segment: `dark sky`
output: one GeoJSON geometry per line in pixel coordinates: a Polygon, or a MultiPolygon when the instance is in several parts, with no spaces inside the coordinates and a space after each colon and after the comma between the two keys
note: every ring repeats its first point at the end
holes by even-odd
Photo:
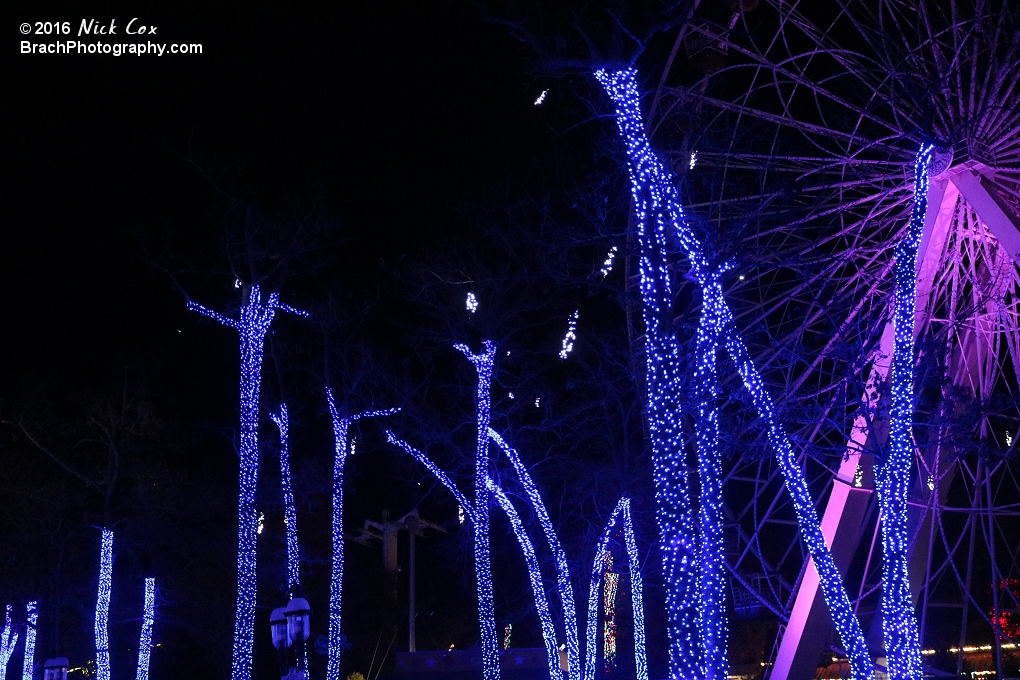
{"type": "MultiPolygon", "coordinates": [[[[467,202],[481,203],[512,175],[529,172],[534,154],[552,135],[532,105],[541,88],[528,76],[525,52],[501,28],[485,24],[467,2],[326,2],[314,7],[261,8],[237,1],[193,8],[92,5],[88,10],[4,4],[5,53],[3,225],[0,229],[0,285],[6,304],[0,339],[0,396],[4,418],[14,416],[27,399],[84,391],[129,373],[193,421],[228,425],[236,415],[237,350],[234,335],[186,312],[184,297],[158,265],[169,253],[180,266],[191,267],[189,292],[214,307],[232,301],[223,241],[226,202],[219,191],[243,195],[270,211],[297,198],[319,200],[350,244],[345,263],[370,270],[379,257],[457,241],[471,229],[459,209],[467,202]],[[117,26],[118,41],[135,16],[158,31],[153,43],[201,43],[201,55],[136,55],[21,54],[21,40],[49,44],[59,37],[20,34],[23,23],[69,21],[72,38],[94,43],[98,38],[75,35],[83,19],[117,26]]],[[[222,483],[237,484],[228,443],[219,443],[222,483]]],[[[94,531],[84,527],[83,552],[88,556],[94,531]]],[[[181,614],[180,603],[169,602],[165,616],[181,614]]],[[[89,607],[87,584],[83,579],[82,607],[89,607]]]]}
{"type": "MultiPolygon", "coordinates": [[[[160,349],[181,326],[184,302],[167,277],[145,260],[159,258],[158,235],[177,234],[177,261],[206,262],[193,255],[222,252],[224,202],[216,189],[245,194],[270,207],[298,195],[320,195],[347,236],[358,238],[368,260],[385,251],[457,235],[456,205],[487,190],[528,161],[528,150],[549,134],[537,119],[522,52],[501,28],[485,25],[465,3],[323,3],[313,9],[261,9],[246,3],[218,3],[214,8],[145,10],[128,5],[88,10],[8,9],[6,100],[4,235],[0,256],[0,275],[7,302],[0,360],[3,384],[23,389],[39,372],[89,380],[92,369],[103,371],[146,347],[160,349]],[[67,19],[74,35],[82,19],[115,20],[119,37],[132,17],[157,28],[158,41],[202,43],[202,55],[20,55],[21,22],[67,19]]],[[[29,34],[32,42],[52,42],[57,38],[29,34]]]]}

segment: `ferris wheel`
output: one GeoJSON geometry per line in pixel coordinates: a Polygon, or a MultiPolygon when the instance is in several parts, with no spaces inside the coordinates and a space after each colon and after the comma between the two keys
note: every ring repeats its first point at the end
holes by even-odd
{"type": "MultiPolygon", "coordinates": [[[[909,216],[915,154],[922,143],[936,143],[925,231],[918,260],[917,345],[915,427],[916,472],[911,491],[912,576],[927,670],[958,674],[984,652],[1002,678],[1003,659],[1020,645],[1020,436],[1020,7],[1009,0],[879,0],[820,2],[765,0],[701,0],[677,38],[653,99],[649,127],[659,138],[677,135],[671,158],[692,218],[701,220],[721,259],[736,258],[725,295],[803,459],[825,532],[875,651],[881,647],[879,601],[881,552],[872,465],[885,446],[885,396],[891,350],[892,264],[909,216]]],[[[768,456],[745,455],[760,445],[734,377],[724,417],[749,425],[729,441],[733,456],[724,487],[730,529],[727,558],[737,615],[769,610],[781,623],[770,677],[810,677],[832,635],[778,468],[768,456]]]]}

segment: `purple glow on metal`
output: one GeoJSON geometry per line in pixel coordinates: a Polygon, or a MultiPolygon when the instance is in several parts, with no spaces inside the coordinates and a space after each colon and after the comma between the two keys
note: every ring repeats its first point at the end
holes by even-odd
{"type": "Polygon", "coordinates": [[[557,580],[557,588],[562,607],[567,651],[569,680],[581,680],[581,667],[579,653],[576,607],[566,554],[559,539],[540,493],[521,457],[495,430],[489,427],[489,436],[506,456],[514,469],[543,531],[548,546],[554,558],[557,580]]]}
{"type": "Polygon", "coordinates": [[[894,270],[895,285],[894,334],[891,380],[890,433],[887,460],[876,462],[876,487],[882,511],[882,621],[890,680],[919,680],[922,675],[919,635],[910,587],[908,569],[909,547],[907,508],[910,475],[914,454],[912,433],[913,411],[914,333],[917,279],[916,275],[917,257],[926,218],[929,175],[934,146],[929,144],[921,147],[915,163],[914,202],[906,237],[897,249],[894,270]]]}
{"type": "Polygon", "coordinates": [[[239,331],[241,360],[240,365],[240,447],[238,525],[238,561],[237,603],[233,641],[231,680],[250,680],[252,672],[252,657],[256,596],[256,548],[258,516],[255,506],[259,459],[258,432],[258,413],[264,345],[264,340],[277,310],[307,317],[307,312],[280,303],[278,294],[273,293],[263,305],[259,286],[251,286],[247,302],[242,306],[239,320],[233,320],[194,302],[188,301],[188,308],[239,331]]]}
{"type": "Polygon", "coordinates": [[[454,348],[463,353],[474,366],[478,376],[476,392],[476,423],[475,494],[474,551],[480,627],[482,640],[482,654],[483,676],[485,680],[499,680],[500,674],[498,641],[495,622],[493,590],[491,576],[489,522],[490,492],[487,485],[489,470],[488,435],[491,401],[490,388],[496,345],[487,339],[483,344],[483,351],[476,355],[464,344],[456,344],[454,348]]]}
{"type": "Polygon", "coordinates": [[[327,680],[339,680],[341,669],[340,664],[344,641],[341,627],[342,623],[342,604],[344,561],[343,524],[343,488],[344,470],[349,448],[349,429],[351,424],[359,419],[389,415],[399,412],[400,408],[395,408],[362,412],[348,417],[342,417],[337,408],[332,389],[327,387],[326,394],[334,432],[334,464],[332,486],[332,553],[328,642],[327,680]]]}
{"type": "Polygon", "coordinates": [[[108,630],[112,583],[113,551],[113,531],[104,528],[102,532],[100,556],[100,566],[94,628],[96,656],[97,680],[110,680],[110,660],[108,630]]]}
{"type": "Polygon", "coordinates": [[[630,499],[625,497],[620,499],[604,529],[597,546],[591,574],[586,639],[586,656],[584,680],[595,680],[595,674],[597,642],[599,592],[599,587],[603,571],[603,563],[611,533],[620,517],[623,517],[623,530],[628,560],[631,586],[634,625],[636,680],[648,680],[643,603],[643,584],[630,510],[630,499]]]}
{"type": "Polygon", "coordinates": [[[283,492],[287,553],[288,579],[288,590],[292,597],[296,596],[296,589],[300,584],[299,550],[297,532],[297,522],[295,504],[292,488],[289,455],[289,418],[286,404],[281,404],[279,414],[270,414],[270,417],[279,429],[281,446],[280,452],[281,484],[283,492]]]}
{"type": "Polygon", "coordinates": [[[151,655],[153,645],[152,634],[154,619],[155,587],[155,578],[145,578],[144,608],[143,613],[143,621],[140,633],[138,659],[136,671],[136,680],[148,680],[151,655]]]}
{"type": "MultiPolygon", "coordinates": [[[[673,228],[675,238],[689,260],[692,276],[701,286],[704,305],[714,307],[725,336],[725,347],[751,396],[759,416],[766,422],[770,441],[792,497],[802,537],[817,568],[825,600],[850,661],[853,679],[862,680],[872,677],[872,665],[862,633],[839,574],[823,536],[807,484],[787,436],[779,424],[773,404],[742,340],[737,336],[732,314],[718,287],[710,285],[714,277],[701,246],[687,222],[675,187],[667,170],[651,150],[641,117],[635,69],[612,72],[600,71],[595,74],[617,106],[617,123],[627,146],[633,201],[642,248],[641,269],[646,325],[646,354],[648,362],[649,422],[653,437],[653,456],[657,434],[655,388],[662,382],[662,396],[671,394],[670,381],[656,376],[670,376],[670,367],[656,367],[656,362],[675,365],[676,346],[663,340],[657,348],[654,337],[665,332],[672,295],[666,261],[666,226],[673,228]],[[646,228],[654,219],[654,230],[646,228]]],[[[670,672],[673,677],[694,677],[701,656],[687,633],[689,618],[676,612],[682,605],[671,598],[669,587],[676,589],[677,578],[667,554],[663,553],[671,641],[670,672]]],[[[674,519],[663,508],[662,495],[686,493],[686,476],[673,474],[664,465],[656,470],[657,499],[659,503],[661,545],[669,547],[689,539],[685,525],[662,521],[674,519]],[[671,491],[679,486],[682,478],[684,490],[671,491]]],[[[683,571],[685,592],[693,590],[691,600],[701,605],[698,591],[687,587],[687,573],[683,571]]],[[[680,452],[669,437],[663,451],[680,452]]],[[[681,467],[675,454],[666,458],[676,467],[681,467]]],[[[675,419],[676,413],[666,412],[664,420],[675,419]]]]}

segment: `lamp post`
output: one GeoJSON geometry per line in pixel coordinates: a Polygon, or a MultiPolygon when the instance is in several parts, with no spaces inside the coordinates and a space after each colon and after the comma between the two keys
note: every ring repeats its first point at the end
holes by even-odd
{"type": "Polygon", "coordinates": [[[281,680],[309,680],[305,645],[310,636],[310,606],[304,598],[297,597],[290,600],[286,607],[274,609],[270,617],[270,625],[273,645],[279,652],[281,680]]]}
{"type": "Polygon", "coordinates": [[[69,665],[69,660],[65,657],[57,657],[46,660],[43,665],[43,676],[44,680],[67,680],[69,665]]]}

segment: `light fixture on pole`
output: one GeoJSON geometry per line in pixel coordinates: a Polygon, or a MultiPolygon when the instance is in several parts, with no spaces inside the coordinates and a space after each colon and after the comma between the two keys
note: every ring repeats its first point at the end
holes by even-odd
{"type": "Polygon", "coordinates": [[[67,680],[69,665],[69,660],[65,657],[57,657],[46,660],[43,666],[44,672],[43,676],[44,680],[67,680]]]}
{"type": "Polygon", "coordinates": [[[269,617],[273,644],[279,652],[281,680],[308,680],[307,657],[305,645],[310,636],[310,606],[304,598],[297,597],[290,600],[286,607],[274,609],[269,617]]]}

